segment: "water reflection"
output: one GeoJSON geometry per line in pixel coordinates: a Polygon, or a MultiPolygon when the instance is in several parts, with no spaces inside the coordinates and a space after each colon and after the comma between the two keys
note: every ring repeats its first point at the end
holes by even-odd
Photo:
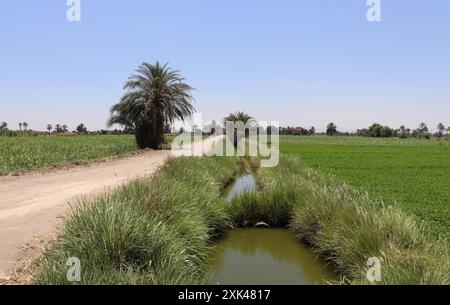
{"type": "Polygon", "coordinates": [[[213,251],[208,269],[213,275],[212,283],[229,284],[323,284],[327,282],[336,280],[336,275],[308,248],[297,241],[292,233],[283,229],[239,229],[227,233],[223,240],[221,240],[213,251]]]}

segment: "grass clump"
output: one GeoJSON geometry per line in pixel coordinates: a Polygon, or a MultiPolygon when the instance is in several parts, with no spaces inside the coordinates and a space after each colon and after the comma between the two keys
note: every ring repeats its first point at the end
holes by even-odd
{"type": "Polygon", "coordinates": [[[181,158],[171,161],[151,179],[136,180],[118,191],[89,203],[85,202],[73,211],[66,221],[64,230],[53,246],[45,255],[43,263],[35,281],[41,284],[68,284],[66,277],[67,269],[66,262],[69,257],[78,257],[81,263],[82,273],[82,284],[182,284],[203,283],[204,275],[200,270],[205,263],[212,238],[229,226],[224,200],[220,195],[224,183],[238,166],[237,160],[233,158],[181,158]]]}

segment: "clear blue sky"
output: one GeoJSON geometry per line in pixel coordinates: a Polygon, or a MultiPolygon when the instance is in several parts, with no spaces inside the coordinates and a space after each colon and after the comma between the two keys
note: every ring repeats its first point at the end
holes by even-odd
{"type": "Polygon", "coordinates": [[[398,127],[402,124],[415,128],[422,120],[434,128],[440,120],[450,126],[450,0],[382,0],[382,23],[369,23],[366,18],[366,0],[176,0],[122,0],[82,0],[81,23],[69,23],[66,19],[66,0],[0,0],[0,121],[7,121],[11,128],[17,128],[18,121],[28,121],[32,129],[44,129],[47,123],[66,123],[72,129],[82,121],[91,129],[104,128],[110,106],[121,97],[123,84],[130,73],[143,61],[169,62],[180,70],[195,89],[196,107],[208,119],[222,119],[229,111],[244,110],[261,120],[277,120],[283,125],[315,126],[322,131],[327,122],[334,121],[341,130],[353,130],[377,122],[398,127]]]}

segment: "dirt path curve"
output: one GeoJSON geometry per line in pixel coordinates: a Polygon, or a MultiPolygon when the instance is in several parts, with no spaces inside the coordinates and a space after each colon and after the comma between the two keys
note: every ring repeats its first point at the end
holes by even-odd
{"type": "MultiPolygon", "coordinates": [[[[94,197],[111,191],[133,179],[148,176],[157,171],[168,159],[171,155],[171,151],[151,151],[139,155],[102,163],[96,163],[87,167],[79,167],[47,173],[32,174],[16,177],[0,177],[0,282],[27,281],[26,271],[31,262],[41,255],[46,246],[57,236],[62,218],[70,207],[70,203],[75,204],[80,197],[94,197]]],[[[203,150],[208,151],[214,147],[219,138],[212,138],[203,140],[203,150]]],[[[198,142],[193,144],[197,149],[202,143],[198,142]]]]}

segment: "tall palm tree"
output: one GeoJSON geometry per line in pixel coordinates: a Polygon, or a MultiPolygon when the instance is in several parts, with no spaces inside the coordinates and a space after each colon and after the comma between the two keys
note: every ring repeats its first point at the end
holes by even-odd
{"type": "Polygon", "coordinates": [[[26,122],[24,122],[22,123],[25,131],[27,131],[28,125],[28,123],[26,122]]]}
{"type": "Polygon", "coordinates": [[[51,131],[53,128],[54,127],[50,124],[47,125],[47,129],[50,133],[51,131]]]}
{"type": "Polygon", "coordinates": [[[152,148],[157,149],[164,141],[164,125],[173,123],[176,120],[184,121],[184,119],[192,115],[194,111],[192,104],[193,98],[189,93],[194,89],[185,83],[178,71],[168,67],[168,64],[162,65],[158,62],[154,65],[146,63],[141,64],[132,76],[130,76],[123,88],[128,91],[122,97],[120,102],[112,106],[111,111],[111,115],[107,123],[110,128],[113,124],[118,124],[135,130],[136,139],[137,143],[140,148],[152,148]]]}
{"type": "Polygon", "coordinates": [[[0,130],[7,130],[7,125],[9,125],[5,122],[2,122],[0,125],[0,130]]]}
{"type": "Polygon", "coordinates": [[[22,122],[19,122],[19,128],[21,132],[22,129],[22,122]]]}

